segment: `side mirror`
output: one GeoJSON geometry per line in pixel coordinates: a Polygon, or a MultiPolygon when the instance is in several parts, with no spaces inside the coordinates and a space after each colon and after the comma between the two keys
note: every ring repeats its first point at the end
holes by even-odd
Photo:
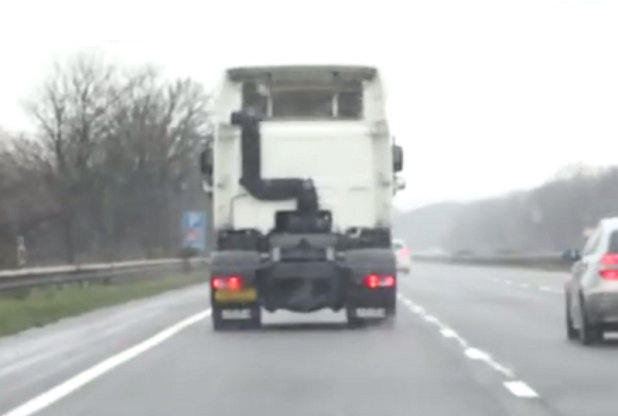
{"type": "Polygon", "coordinates": [[[202,151],[200,155],[200,167],[202,174],[208,177],[211,177],[213,172],[213,161],[212,152],[211,148],[207,148],[202,151]]]}
{"type": "Polygon", "coordinates": [[[393,168],[395,172],[399,172],[403,170],[403,150],[401,146],[397,145],[393,145],[392,147],[393,161],[393,168]]]}
{"type": "Polygon", "coordinates": [[[395,179],[395,191],[400,191],[405,189],[407,184],[405,178],[398,176],[396,176],[395,179]]]}
{"type": "Polygon", "coordinates": [[[563,260],[571,263],[575,263],[581,259],[581,254],[579,250],[575,249],[571,249],[564,251],[561,256],[563,260]]]}
{"type": "Polygon", "coordinates": [[[214,165],[212,148],[209,146],[200,153],[200,170],[204,177],[202,182],[203,190],[208,194],[212,193],[213,179],[213,172],[214,170],[213,165],[214,165]]]}

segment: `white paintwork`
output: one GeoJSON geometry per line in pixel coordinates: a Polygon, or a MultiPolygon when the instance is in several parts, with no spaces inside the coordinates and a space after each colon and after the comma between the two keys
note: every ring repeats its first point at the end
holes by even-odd
{"type": "MultiPolygon", "coordinates": [[[[333,120],[268,120],[261,123],[262,151],[262,177],[273,179],[286,177],[299,178],[312,178],[316,186],[321,208],[329,210],[333,213],[334,231],[342,231],[354,227],[391,227],[391,201],[396,187],[392,167],[391,138],[385,116],[384,94],[379,76],[364,84],[364,119],[351,121],[333,120]]],[[[240,185],[241,165],[240,128],[230,125],[231,113],[241,108],[241,95],[240,84],[224,77],[217,90],[213,102],[214,138],[213,219],[215,228],[230,228],[234,229],[253,228],[265,233],[273,229],[276,210],[294,210],[295,200],[279,201],[261,201],[254,198],[240,185]]],[[[320,67],[313,67],[315,71],[320,71],[320,67]]]]}

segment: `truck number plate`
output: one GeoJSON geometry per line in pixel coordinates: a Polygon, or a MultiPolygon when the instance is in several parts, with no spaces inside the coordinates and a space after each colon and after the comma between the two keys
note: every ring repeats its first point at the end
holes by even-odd
{"type": "Polygon", "coordinates": [[[357,317],[362,318],[382,318],[386,316],[386,310],[383,308],[357,308],[355,311],[357,317]]]}
{"type": "Polygon", "coordinates": [[[235,320],[239,319],[240,320],[250,319],[251,317],[251,310],[249,309],[223,309],[221,312],[221,317],[224,319],[235,320]]]}

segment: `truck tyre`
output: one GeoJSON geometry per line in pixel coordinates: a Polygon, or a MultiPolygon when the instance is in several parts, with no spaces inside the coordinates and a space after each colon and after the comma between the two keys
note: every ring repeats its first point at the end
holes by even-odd
{"type": "Polygon", "coordinates": [[[230,323],[221,318],[222,313],[221,308],[218,307],[214,305],[212,307],[212,311],[211,316],[213,328],[216,331],[220,331],[228,329],[231,327],[230,323]]]}
{"type": "Polygon", "coordinates": [[[346,307],[346,317],[348,325],[348,327],[353,328],[358,328],[362,327],[364,323],[365,323],[363,319],[359,318],[355,315],[355,312],[353,307],[346,307]]]}
{"type": "Polygon", "coordinates": [[[256,304],[251,306],[251,319],[246,323],[246,327],[249,329],[259,329],[261,326],[261,310],[260,305],[256,304]]]}

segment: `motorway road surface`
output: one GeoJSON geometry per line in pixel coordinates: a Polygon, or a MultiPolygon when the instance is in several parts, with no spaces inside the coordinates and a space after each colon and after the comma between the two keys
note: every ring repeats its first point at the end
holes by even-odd
{"type": "Polygon", "coordinates": [[[574,415],[618,415],[618,343],[612,339],[589,349],[565,340],[562,289],[566,274],[518,269],[426,264],[417,263],[410,275],[400,277],[398,318],[394,328],[346,329],[342,314],[322,312],[310,315],[295,315],[283,312],[265,316],[265,327],[260,331],[213,333],[209,317],[207,287],[194,287],[94,312],[0,340],[0,415],[90,415],[307,415],[318,416],[405,415],[574,415]]]}

